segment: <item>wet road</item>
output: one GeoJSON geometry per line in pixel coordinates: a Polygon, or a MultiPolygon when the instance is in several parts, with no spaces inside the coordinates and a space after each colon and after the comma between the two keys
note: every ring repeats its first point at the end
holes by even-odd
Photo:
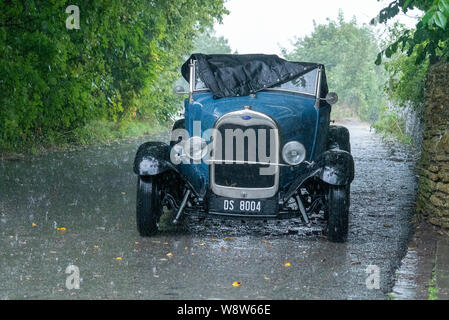
{"type": "Polygon", "coordinates": [[[322,233],[323,225],[316,221],[311,230],[301,225],[300,220],[253,222],[187,219],[182,227],[170,226],[168,214],[162,222],[162,232],[156,237],[141,239],[136,231],[135,216],[136,178],[132,172],[133,157],[139,144],[148,139],[129,140],[106,147],[94,147],[80,151],[48,154],[23,161],[0,161],[0,299],[112,299],[386,299],[394,283],[394,273],[405,253],[411,230],[410,218],[412,213],[416,182],[413,170],[414,160],[407,150],[392,143],[385,143],[366,126],[355,123],[349,125],[356,168],[356,175],[351,192],[350,232],[348,242],[344,244],[328,243],[322,233]],[[66,267],[73,264],[79,268],[81,281],[79,289],[67,290],[66,285],[66,267]],[[380,289],[368,289],[366,285],[368,265],[378,266],[380,273],[380,289]],[[240,286],[234,287],[233,282],[241,282],[240,286]]]}

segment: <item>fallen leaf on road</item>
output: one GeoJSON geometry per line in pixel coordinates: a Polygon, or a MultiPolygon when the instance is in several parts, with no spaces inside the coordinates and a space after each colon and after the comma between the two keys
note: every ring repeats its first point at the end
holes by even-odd
{"type": "Polygon", "coordinates": [[[242,283],[237,281],[236,281],[234,282],[233,282],[232,286],[237,287],[241,286],[242,283]]]}
{"type": "Polygon", "coordinates": [[[64,227],[59,227],[61,228],[57,228],[57,232],[61,234],[64,234],[65,233],[67,229],[64,227]]]}

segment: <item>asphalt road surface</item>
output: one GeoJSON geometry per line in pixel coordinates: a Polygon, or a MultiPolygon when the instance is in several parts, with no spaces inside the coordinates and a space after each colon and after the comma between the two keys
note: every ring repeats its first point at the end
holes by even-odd
{"type": "MultiPolygon", "coordinates": [[[[347,124],[350,129],[356,174],[351,190],[350,234],[346,244],[329,243],[322,234],[323,222],[315,221],[311,228],[304,227],[299,220],[257,222],[234,220],[203,220],[188,218],[181,227],[171,226],[169,213],[163,218],[161,234],[150,238],[140,238],[136,230],[135,219],[136,178],[132,171],[132,163],[137,147],[150,137],[125,141],[102,147],[93,147],[79,151],[51,153],[20,161],[0,160],[0,299],[363,299],[386,299],[394,284],[394,273],[405,253],[411,232],[411,222],[416,184],[413,155],[403,147],[383,141],[366,126],[355,122],[347,124]],[[66,270],[72,264],[79,270],[80,288],[69,290],[66,285],[67,276],[73,286],[74,269],[66,270]],[[379,271],[380,289],[376,288],[375,271],[379,271]]],[[[163,139],[157,136],[150,139],[163,139]]]]}

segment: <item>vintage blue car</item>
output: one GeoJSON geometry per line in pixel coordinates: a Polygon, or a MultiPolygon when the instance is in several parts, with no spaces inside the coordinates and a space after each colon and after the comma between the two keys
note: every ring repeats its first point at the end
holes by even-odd
{"type": "Polygon", "coordinates": [[[189,91],[185,92],[179,87],[175,88],[176,92],[189,95],[185,100],[184,118],[174,122],[170,145],[162,142],[147,142],[140,146],[135,157],[134,172],[138,175],[137,192],[137,227],[141,236],[149,236],[157,232],[164,205],[175,213],[173,223],[178,223],[185,213],[210,217],[235,217],[247,219],[256,218],[263,219],[300,217],[306,224],[310,224],[310,216],[322,214],[327,221],[326,235],[329,241],[343,242],[347,239],[350,195],[350,185],[354,176],[354,163],[350,152],[349,131],[344,127],[330,125],[331,105],[337,102],[337,94],[328,92],[324,65],[319,64],[287,61],[274,55],[215,55],[193,54],[182,67],[182,74],[189,83],[189,91]]]}

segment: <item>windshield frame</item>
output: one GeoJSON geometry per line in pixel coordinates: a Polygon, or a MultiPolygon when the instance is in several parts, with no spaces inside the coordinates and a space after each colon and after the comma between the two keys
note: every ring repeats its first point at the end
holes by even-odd
{"type": "MultiPolygon", "coordinates": [[[[260,92],[282,92],[286,93],[299,95],[316,98],[318,94],[319,82],[321,82],[320,71],[321,68],[319,66],[315,69],[311,70],[307,73],[317,70],[315,82],[314,93],[299,91],[292,90],[280,88],[266,88],[261,90],[260,92]]],[[[205,88],[197,89],[196,86],[196,82],[197,77],[196,72],[196,60],[193,60],[190,66],[190,73],[192,81],[189,84],[190,94],[207,92],[211,92],[209,88],[205,88]]],[[[290,80],[291,81],[305,75],[301,75],[294,79],[290,80]]]]}

